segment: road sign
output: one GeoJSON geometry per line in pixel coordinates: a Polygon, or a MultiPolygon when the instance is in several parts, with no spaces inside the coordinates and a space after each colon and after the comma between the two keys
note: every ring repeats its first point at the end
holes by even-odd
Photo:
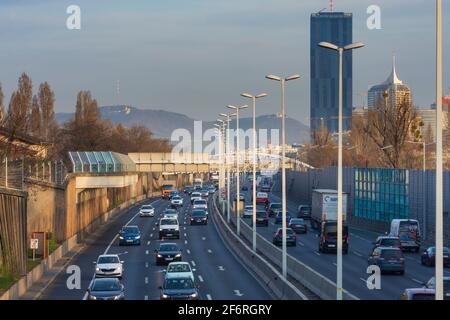
{"type": "Polygon", "coordinates": [[[34,250],[38,249],[38,245],[39,241],[38,239],[31,239],[30,246],[30,248],[34,250]]]}

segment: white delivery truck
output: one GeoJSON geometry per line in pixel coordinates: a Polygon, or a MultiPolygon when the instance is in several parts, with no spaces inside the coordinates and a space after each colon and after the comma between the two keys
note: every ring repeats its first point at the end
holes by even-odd
{"type": "Polygon", "coordinates": [[[389,235],[393,237],[398,237],[400,241],[401,249],[404,250],[411,250],[417,252],[420,250],[421,240],[420,230],[418,221],[413,219],[393,219],[391,222],[390,234],[389,235]]]}
{"type": "MultiPolygon", "coordinates": [[[[338,215],[337,209],[338,207],[338,194],[337,190],[327,189],[314,189],[312,192],[311,224],[311,228],[317,229],[320,227],[323,221],[337,221],[338,215]]],[[[347,219],[347,198],[348,194],[343,191],[343,221],[345,222],[347,219]]]]}

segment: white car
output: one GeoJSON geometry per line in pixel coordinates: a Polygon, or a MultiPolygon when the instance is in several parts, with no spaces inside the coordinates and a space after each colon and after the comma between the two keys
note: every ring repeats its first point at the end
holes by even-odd
{"type": "Polygon", "coordinates": [[[162,214],[162,218],[167,218],[178,219],[178,211],[176,209],[168,208],[164,210],[162,214]]]}
{"type": "Polygon", "coordinates": [[[174,218],[161,218],[159,222],[159,240],[161,240],[164,238],[173,238],[180,239],[180,235],[179,224],[178,220],[174,218]]]}
{"type": "Polygon", "coordinates": [[[188,262],[170,262],[165,272],[165,279],[182,278],[190,277],[195,282],[193,272],[188,262]]]}
{"type": "Polygon", "coordinates": [[[197,192],[192,192],[191,197],[191,203],[192,203],[196,200],[201,200],[202,198],[201,193],[196,191],[197,192]]]}
{"type": "Polygon", "coordinates": [[[183,199],[179,196],[176,196],[172,197],[171,201],[171,205],[176,206],[183,206],[183,199]]]}
{"type": "Polygon", "coordinates": [[[207,210],[207,201],[203,199],[199,200],[194,200],[193,205],[193,209],[203,209],[207,210]]]}
{"type": "Polygon", "coordinates": [[[153,206],[151,205],[142,205],[139,212],[140,216],[143,217],[145,216],[152,217],[155,215],[155,210],[153,206]]]}
{"type": "Polygon", "coordinates": [[[123,265],[124,261],[121,261],[118,255],[114,254],[108,254],[104,255],[100,255],[96,261],[94,261],[95,267],[95,277],[115,277],[122,278],[123,274],[123,265]]]}
{"type": "Polygon", "coordinates": [[[253,215],[253,206],[251,205],[247,205],[246,207],[245,205],[243,216],[245,218],[252,217],[253,215]]]}

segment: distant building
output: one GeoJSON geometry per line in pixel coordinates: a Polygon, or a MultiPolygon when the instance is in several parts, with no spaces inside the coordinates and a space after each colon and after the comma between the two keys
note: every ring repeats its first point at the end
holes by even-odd
{"type": "MultiPolygon", "coordinates": [[[[332,43],[339,46],[344,46],[352,43],[352,14],[341,12],[321,12],[311,14],[310,24],[311,28],[310,35],[310,115],[310,128],[311,132],[319,130],[321,126],[321,121],[330,132],[338,132],[338,107],[339,59],[338,54],[328,49],[322,48],[318,46],[319,42],[324,41],[332,43]]],[[[343,130],[346,131],[351,128],[352,102],[352,51],[345,51],[343,57],[343,130]]]]}
{"type": "Polygon", "coordinates": [[[394,59],[391,73],[386,81],[380,84],[371,87],[368,92],[368,104],[369,108],[375,107],[377,103],[383,103],[384,99],[383,94],[386,90],[388,94],[389,105],[394,108],[404,101],[408,103],[412,103],[412,96],[410,88],[401,81],[398,77],[396,72],[395,57],[394,59]]]}
{"type": "MultiPolygon", "coordinates": [[[[423,127],[422,136],[426,136],[425,135],[429,127],[431,127],[433,136],[433,141],[435,141],[436,137],[436,109],[417,109],[417,116],[422,120],[424,125],[423,127]]],[[[447,135],[445,134],[448,130],[449,120],[447,111],[443,111],[444,115],[443,116],[443,121],[442,125],[443,127],[445,137],[447,135]]]]}
{"type": "Polygon", "coordinates": [[[352,115],[353,117],[358,116],[367,117],[368,112],[368,108],[366,107],[355,107],[354,109],[353,107],[352,115]]]}
{"type": "Polygon", "coordinates": [[[43,142],[36,138],[28,135],[15,133],[8,129],[0,126],[0,151],[5,151],[5,155],[0,152],[0,155],[9,157],[10,159],[14,159],[24,157],[31,157],[37,159],[43,159],[47,157],[48,151],[50,145],[49,143],[43,142]]]}

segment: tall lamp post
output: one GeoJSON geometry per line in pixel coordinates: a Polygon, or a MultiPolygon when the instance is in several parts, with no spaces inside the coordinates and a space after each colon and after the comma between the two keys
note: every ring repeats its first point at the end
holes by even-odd
{"type": "Polygon", "coordinates": [[[256,99],[258,99],[267,96],[267,94],[263,93],[256,95],[252,95],[248,93],[244,93],[240,96],[252,99],[253,105],[252,111],[253,113],[253,143],[252,148],[253,152],[252,157],[253,174],[252,189],[252,233],[253,251],[256,252],[256,167],[257,159],[256,155],[257,149],[256,121],[256,99]]]}
{"type": "Polygon", "coordinates": [[[287,278],[287,254],[286,231],[286,186],[285,163],[285,113],[284,92],[285,82],[293,80],[300,78],[300,75],[293,75],[285,78],[283,77],[272,75],[267,75],[266,78],[270,80],[279,81],[281,86],[281,112],[282,146],[282,274],[285,279],[287,278]]]}
{"type": "Polygon", "coordinates": [[[342,259],[342,227],[343,223],[342,208],[343,203],[342,199],[343,185],[342,170],[343,172],[342,146],[343,116],[342,98],[343,94],[343,88],[342,84],[343,72],[342,68],[343,62],[343,52],[363,47],[365,45],[360,42],[347,45],[343,47],[338,47],[337,45],[326,42],[321,42],[317,45],[324,48],[333,50],[338,52],[339,56],[339,122],[338,129],[339,133],[338,138],[338,206],[338,221],[337,225],[338,229],[337,256],[337,277],[336,286],[337,294],[336,296],[337,300],[342,300],[342,259]]]}
{"type": "MultiPolygon", "coordinates": [[[[219,147],[219,193],[220,195],[224,187],[224,146],[223,139],[224,141],[223,133],[225,129],[225,122],[221,119],[216,119],[219,124],[215,124],[215,125],[218,129],[219,147]]],[[[225,200],[224,202],[222,198],[222,213],[224,212],[225,200]]]]}
{"type": "Polygon", "coordinates": [[[436,252],[435,261],[435,300],[443,300],[444,296],[443,289],[443,172],[442,119],[442,0],[436,0],[436,193],[435,218],[436,222],[435,247],[436,252]]]}
{"type": "Polygon", "coordinates": [[[236,216],[237,220],[236,224],[237,228],[237,234],[239,237],[240,233],[240,150],[239,145],[240,141],[239,132],[239,110],[247,108],[249,106],[245,105],[239,106],[227,105],[227,107],[231,109],[236,110],[236,135],[237,139],[236,150],[236,188],[237,192],[236,199],[236,216]]]}
{"type": "Polygon", "coordinates": [[[230,131],[230,125],[231,117],[237,115],[234,113],[230,113],[226,114],[224,113],[220,113],[220,116],[225,117],[225,121],[227,126],[226,135],[226,167],[227,195],[227,222],[230,223],[230,183],[231,185],[230,176],[230,153],[231,155],[230,146],[230,141],[229,143],[230,137],[229,133],[230,131]]]}

